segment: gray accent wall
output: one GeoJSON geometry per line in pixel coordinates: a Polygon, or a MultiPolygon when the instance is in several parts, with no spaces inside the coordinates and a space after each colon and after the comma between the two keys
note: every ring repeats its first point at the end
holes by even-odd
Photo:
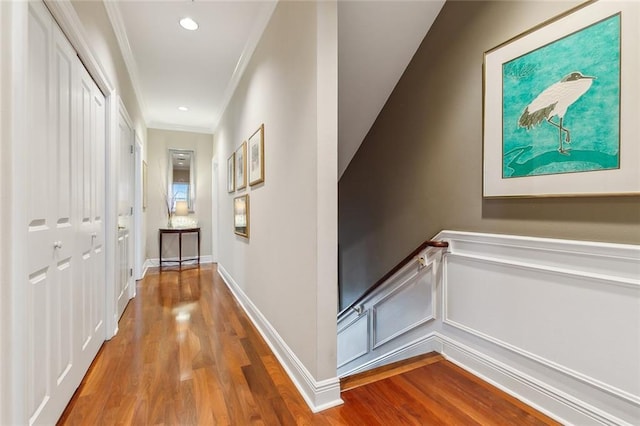
{"type": "Polygon", "coordinates": [[[340,309],[346,306],[420,244],[444,229],[621,243],[640,244],[640,197],[543,198],[483,200],[482,195],[482,65],[484,52],[541,23],[575,6],[578,2],[514,2],[448,1],[422,43],[346,171],[339,182],[339,225],[340,309]]]}

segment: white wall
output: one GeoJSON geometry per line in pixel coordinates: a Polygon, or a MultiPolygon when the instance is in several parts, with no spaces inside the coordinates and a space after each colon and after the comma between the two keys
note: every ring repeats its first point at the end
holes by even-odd
{"type": "MultiPolygon", "coordinates": [[[[336,380],[337,238],[337,40],[336,4],[332,2],[281,2],[277,6],[265,31],[215,133],[216,155],[219,165],[219,268],[226,280],[242,294],[280,343],[281,349],[297,368],[308,373],[315,389],[335,386],[336,380]],[[227,158],[264,122],[265,182],[231,194],[226,189],[227,158]],[[250,195],[250,239],[241,238],[233,233],[232,200],[241,193],[250,195]]],[[[331,397],[339,400],[339,387],[328,392],[338,391],[331,397]]],[[[312,408],[324,404],[311,401],[312,408]]]]}
{"type": "MultiPolygon", "coordinates": [[[[148,129],[147,159],[148,167],[148,197],[146,233],[146,259],[158,259],[158,228],[167,226],[167,217],[164,194],[167,184],[168,150],[172,148],[178,149],[193,150],[196,156],[195,171],[195,213],[190,215],[198,220],[198,224],[201,228],[201,256],[208,256],[212,255],[211,232],[211,161],[213,153],[213,135],[207,134],[155,129],[148,129]]],[[[173,257],[177,257],[177,247],[168,235],[163,242],[163,252],[165,242],[173,253],[173,257]]],[[[192,246],[185,249],[192,250],[192,246]]],[[[187,241],[188,235],[183,238],[187,241]]]]}
{"type": "MultiPolygon", "coordinates": [[[[0,223],[8,223],[8,214],[5,210],[8,199],[8,187],[5,181],[7,175],[4,171],[8,169],[10,162],[6,160],[8,155],[7,148],[9,144],[5,142],[7,138],[5,106],[4,100],[10,83],[7,78],[7,61],[2,53],[0,57],[0,98],[2,100],[0,112],[0,223]]],[[[4,336],[8,321],[4,321],[5,315],[5,307],[8,298],[7,287],[3,284],[9,281],[9,277],[7,269],[7,250],[9,246],[4,226],[0,230],[0,284],[0,318],[4,320],[0,326],[0,364],[5,367],[9,353],[7,349],[9,345],[4,344],[5,340],[4,336]]],[[[7,29],[11,27],[5,24],[8,20],[6,3],[2,2],[0,6],[0,50],[5,53],[8,34],[7,29]]],[[[10,402],[4,397],[8,389],[4,385],[0,385],[0,424],[6,421],[4,414],[5,406],[10,402]]],[[[8,382],[5,371],[8,369],[4,368],[0,371],[0,383],[4,384],[8,382]]]]}

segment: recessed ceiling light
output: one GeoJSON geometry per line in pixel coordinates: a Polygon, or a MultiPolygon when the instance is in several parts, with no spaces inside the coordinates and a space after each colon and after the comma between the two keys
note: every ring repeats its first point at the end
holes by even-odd
{"type": "Polygon", "coordinates": [[[179,106],[178,109],[178,110],[183,111],[188,111],[189,109],[187,107],[183,106],[179,106]]]}
{"type": "Polygon", "coordinates": [[[182,27],[187,30],[193,31],[197,29],[198,29],[198,24],[192,19],[188,17],[181,19],[179,22],[182,27]]]}

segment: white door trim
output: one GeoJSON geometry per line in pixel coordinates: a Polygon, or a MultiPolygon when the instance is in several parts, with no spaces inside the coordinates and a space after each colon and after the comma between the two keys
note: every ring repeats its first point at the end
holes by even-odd
{"type": "Polygon", "coordinates": [[[219,258],[218,223],[219,212],[218,211],[219,202],[218,197],[219,197],[218,180],[218,164],[217,157],[214,155],[212,159],[212,192],[211,196],[212,204],[211,208],[212,240],[212,262],[217,263],[219,258]]]}
{"type": "MultiPolygon", "coordinates": [[[[129,204],[127,211],[131,208],[127,222],[128,232],[128,246],[126,251],[128,267],[133,269],[135,261],[134,245],[134,238],[136,231],[133,212],[135,200],[130,200],[135,190],[131,191],[135,186],[135,179],[134,175],[135,169],[135,133],[132,120],[121,98],[118,96],[118,113],[128,127],[130,132],[129,136],[130,140],[126,142],[126,153],[131,152],[127,157],[129,173],[129,204]]],[[[120,151],[123,147],[124,142],[119,139],[121,134],[118,121],[117,128],[116,155],[114,159],[118,171],[120,167],[119,161],[123,158],[120,151]]],[[[127,301],[131,299],[135,296],[135,280],[132,272],[127,271],[127,301]]],[[[117,195],[115,210],[116,225],[115,227],[116,239],[119,234],[118,211],[119,195],[117,195]]],[[[116,173],[114,177],[116,185],[116,193],[118,193],[120,186],[119,181],[120,177],[120,173],[116,173]]],[[[116,309],[115,316],[117,322],[121,316],[122,312],[118,312],[116,300],[116,309]]],[[[117,260],[114,264],[114,270],[117,270],[117,260]]]]}
{"type": "MultiPolygon", "coordinates": [[[[143,162],[143,145],[139,133],[134,130],[135,150],[134,181],[134,276],[135,280],[139,280],[143,278],[144,272],[143,266],[144,260],[144,244],[142,228],[143,210],[142,199],[143,201],[143,178],[142,174],[143,162]]],[[[135,284],[133,287],[133,295],[135,298],[135,284]]]]}
{"type": "Polygon", "coordinates": [[[26,168],[15,166],[26,163],[27,151],[22,142],[26,139],[27,121],[26,107],[27,103],[26,90],[27,75],[26,71],[28,50],[28,4],[24,2],[1,2],[2,20],[0,27],[2,34],[2,87],[3,95],[1,99],[3,164],[2,171],[2,191],[12,203],[2,204],[4,222],[2,227],[8,233],[2,240],[2,253],[6,256],[2,271],[2,282],[8,284],[2,287],[2,311],[3,343],[0,347],[2,354],[3,377],[0,382],[1,424],[23,424],[27,418],[26,401],[26,347],[27,314],[25,309],[27,288],[22,282],[27,270],[27,257],[19,255],[27,248],[23,233],[27,226],[27,218],[25,214],[27,203],[26,192],[22,191],[21,184],[26,181],[26,168]]]}

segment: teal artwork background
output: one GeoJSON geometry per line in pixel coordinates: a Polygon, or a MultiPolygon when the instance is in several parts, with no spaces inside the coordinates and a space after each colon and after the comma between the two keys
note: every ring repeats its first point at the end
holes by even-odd
{"type": "MultiPolygon", "coordinates": [[[[503,178],[592,171],[620,168],[620,142],[619,138],[620,114],[620,15],[618,14],[503,64],[502,69],[503,101],[503,142],[503,178]],[[568,156],[558,152],[558,129],[545,121],[528,130],[518,125],[519,118],[529,104],[544,90],[575,70],[585,75],[596,77],[588,91],[569,107],[564,117],[563,126],[571,131],[571,144],[564,144],[570,151],[568,156]]],[[[558,124],[558,117],[554,116],[552,120],[558,124]]]]}

